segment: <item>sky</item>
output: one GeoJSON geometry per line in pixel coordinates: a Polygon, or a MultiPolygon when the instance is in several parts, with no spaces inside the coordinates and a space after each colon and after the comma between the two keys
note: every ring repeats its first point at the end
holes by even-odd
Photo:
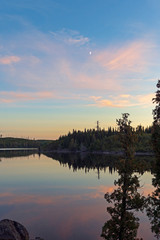
{"type": "Polygon", "coordinates": [[[0,123],[0,131],[4,138],[8,136],[41,139],[56,139],[74,129],[79,130],[96,128],[96,123],[98,119],[101,128],[116,127],[116,119],[120,119],[123,113],[128,113],[134,127],[138,125],[148,126],[152,124],[152,110],[154,106],[152,102],[156,89],[156,84],[160,76],[160,0],[54,0],[1,0],[0,5],[0,110],[1,114],[0,123]]]}

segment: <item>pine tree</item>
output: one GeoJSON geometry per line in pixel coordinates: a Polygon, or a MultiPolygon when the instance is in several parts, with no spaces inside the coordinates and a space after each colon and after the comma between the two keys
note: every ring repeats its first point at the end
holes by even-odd
{"type": "Polygon", "coordinates": [[[119,137],[122,147],[124,151],[125,157],[127,159],[132,159],[134,158],[135,148],[135,144],[137,139],[136,134],[131,125],[131,121],[128,119],[129,115],[128,113],[123,113],[122,115],[122,119],[120,119],[116,120],[119,130],[119,137]]]}
{"type": "Polygon", "coordinates": [[[152,99],[153,103],[157,104],[156,105],[154,110],[153,111],[153,122],[152,139],[153,147],[155,154],[158,159],[160,159],[160,89],[159,91],[160,87],[160,80],[158,80],[158,82],[156,86],[157,86],[158,90],[156,91],[155,98],[152,99]]]}

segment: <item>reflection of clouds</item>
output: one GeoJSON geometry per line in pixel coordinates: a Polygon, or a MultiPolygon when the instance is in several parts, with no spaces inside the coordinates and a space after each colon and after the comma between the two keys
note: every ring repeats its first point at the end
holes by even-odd
{"type": "MultiPolygon", "coordinates": [[[[37,234],[48,240],[57,239],[65,240],[66,239],[83,239],[83,236],[88,239],[101,239],[100,237],[101,229],[103,221],[106,221],[109,217],[106,213],[106,203],[104,199],[104,194],[107,192],[112,192],[115,186],[111,186],[99,185],[101,186],[96,186],[76,187],[76,193],[73,192],[69,194],[63,194],[55,196],[46,196],[43,194],[38,194],[34,193],[28,194],[21,193],[22,189],[19,189],[19,193],[14,193],[9,191],[4,192],[0,194],[0,206],[4,208],[4,205],[13,206],[8,213],[3,216],[4,218],[11,217],[20,221],[24,223],[32,235],[36,236],[37,234]]],[[[142,220],[142,226],[143,224],[148,228],[150,227],[142,220]]],[[[148,189],[151,187],[148,183],[147,187],[148,189]]]]}
{"type": "Polygon", "coordinates": [[[153,185],[149,184],[145,184],[145,187],[142,186],[140,190],[140,192],[142,192],[145,197],[149,197],[147,196],[149,195],[153,192],[155,188],[154,189],[153,185]]]}
{"type": "Polygon", "coordinates": [[[8,213],[4,215],[5,218],[10,217],[17,220],[23,222],[28,229],[34,235],[38,234],[46,239],[73,239],[73,235],[77,240],[79,236],[83,235],[89,239],[99,239],[102,220],[105,220],[106,216],[105,209],[105,202],[103,197],[105,192],[108,188],[107,189],[104,185],[92,187],[77,188],[75,189],[81,193],[70,193],[54,196],[46,196],[43,194],[38,194],[34,193],[28,194],[21,193],[22,188],[16,193],[9,191],[4,192],[0,194],[0,207],[9,206],[7,207],[14,206],[8,213]],[[83,188],[84,194],[82,191],[83,188]]]}
{"type": "MultiPolygon", "coordinates": [[[[110,217],[106,213],[106,203],[104,199],[104,194],[107,192],[112,192],[115,186],[109,186],[102,185],[98,186],[94,186],[76,187],[76,193],[74,188],[68,188],[68,193],[64,194],[62,192],[65,187],[60,187],[62,188],[59,195],[55,196],[36,193],[25,194],[22,189],[7,191],[0,193],[0,207],[8,206],[9,211],[7,211],[2,217],[6,218],[10,217],[19,221],[23,223],[31,233],[31,235],[36,236],[37,234],[45,239],[51,240],[54,239],[62,239],[60,240],[72,239],[81,240],[85,236],[86,239],[94,239],[98,240],[102,238],[100,238],[102,223],[110,217]],[[10,206],[15,206],[11,208],[10,206]]],[[[148,191],[152,185],[147,184],[143,190],[148,191]]],[[[58,194],[56,189],[61,189],[58,187],[56,188],[50,188],[50,193],[52,190],[58,194]]],[[[142,225],[146,226],[149,230],[149,226],[146,223],[142,221],[142,225]]]]}
{"type": "Polygon", "coordinates": [[[149,224],[148,219],[146,219],[147,217],[143,214],[145,213],[139,212],[138,211],[137,215],[140,219],[140,225],[138,230],[138,234],[139,236],[143,236],[143,239],[145,240],[149,240],[154,239],[153,234],[151,231],[150,226],[150,222],[149,224]]]}
{"type": "MultiPolygon", "coordinates": [[[[98,199],[99,197],[101,200],[106,192],[111,192],[113,191],[113,187],[108,187],[101,185],[100,186],[90,187],[84,187],[83,189],[85,190],[91,191],[92,192],[82,193],[80,190],[80,194],[72,194],[74,193],[61,195],[53,196],[46,196],[39,194],[25,194],[13,193],[13,191],[11,191],[0,193],[0,205],[4,205],[5,204],[9,205],[24,204],[33,204],[46,205],[50,205],[59,203],[63,204],[65,198],[65,203],[69,203],[73,201],[77,201],[94,199],[98,199]]],[[[83,188],[78,188],[81,190],[83,188]]]]}
{"type": "Polygon", "coordinates": [[[87,188],[90,189],[95,190],[94,192],[90,193],[89,192],[89,197],[92,198],[102,198],[106,192],[109,192],[110,193],[114,190],[115,186],[109,186],[99,185],[101,186],[91,187],[87,188]]]}
{"type": "MultiPolygon", "coordinates": [[[[98,238],[100,234],[98,235],[96,234],[100,231],[101,227],[101,222],[104,217],[105,217],[104,206],[101,202],[95,203],[86,204],[86,202],[85,201],[85,206],[83,202],[82,204],[84,205],[80,206],[78,204],[78,207],[74,206],[72,209],[72,212],[70,216],[68,216],[65,226],[62,230],[62,231],[61,235],[62,239],[70,239],[71,236],[73,232],[75,232],[79,227],[79,231],[84,231],[84,233],[85,239],[89,239],[87,237],[90,239],[94,237],[96,239],[100,239],[98,238]],[[93,228],[92,226],[94,226],[94,230],[93,228]],[[64,237],[67,236],[67,238],[64,237]]],[[[69,215],[69,214],[70,213],[66,214],[69,215]]]]}
{"type": "Polygon", "coordinates": [[[64,198],[64,196],[58,196],[52,197],[54,196],[48,197],[39,195],[25,194],[18,195],[10,192],[6,193],[4,193],[0,194],[0,205],[4,205],[5,204],[9,205],[23,204],[40,204],[55,204],[60,201],[60,200],[64,198]]]}

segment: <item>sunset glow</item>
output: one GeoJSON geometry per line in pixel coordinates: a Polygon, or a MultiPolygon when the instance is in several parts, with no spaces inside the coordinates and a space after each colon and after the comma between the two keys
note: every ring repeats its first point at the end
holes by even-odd
{"type": "Polygon", "coordinates": [[[66,134],[73,129],[95,128],[96,121],[99,120],[101,128],[115,127],[117,118],[121,117],[121,113],[128,112],[134,127],[140,124],[147,126],[152,124],[152,111],[153,107],[152,100],[160,73],[159,67],[160,63],[159,55],[160,51],[159,14],[160,6],[159,0],[151,1],[129,1],[125,0],[119,1],[100,1],[95,0],[91,2],[81,1],[54,1],[50,0],[42,1],[14,0],[1,0],[0,47],[0,84],[1,132],[3,136],[11,136],[44,139],[56,139],[61,135],[66,134]]]}

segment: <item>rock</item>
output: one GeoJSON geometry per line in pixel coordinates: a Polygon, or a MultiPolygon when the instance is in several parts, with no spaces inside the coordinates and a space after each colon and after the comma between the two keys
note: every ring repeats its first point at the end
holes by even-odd
{"type": "Polygon", "coordinates": [[[25,227],[19,223],[8,219],[3,219],[5,220],[0,221],[0,240],[29,240],[29,235],[25,227]]]}
{"type": "Polygon", "coordinates": [[[29,239],[32,240],[45,240],[40,237],[37,237],[33,239],[29,239]]]}

